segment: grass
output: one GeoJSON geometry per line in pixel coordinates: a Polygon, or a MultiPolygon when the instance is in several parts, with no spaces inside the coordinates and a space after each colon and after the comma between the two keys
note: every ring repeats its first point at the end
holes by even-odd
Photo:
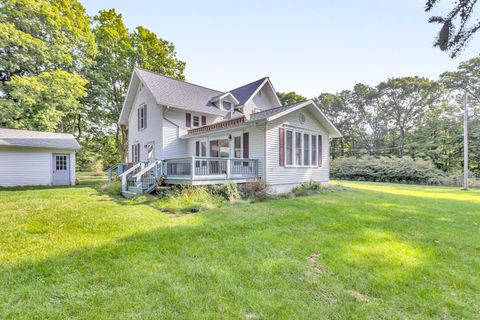
{"type": "Polygon", "coordinates": [[[0,190],[0,319],[41,319],[220,318],[261,319],[363,318],[410,319],[475,319],[480,317],[480,275],[480,190],[465,192],[454,188],[351,182],[341,182],[348,190],[296,198],[283,199],[252,204],[243,203],[194,214],[172,216],[155,209],[149,201],[142,202],[119,199],[100,189],[100,178],[83,175],[79,186],[72,188],[28,188],[0,190]]]}
{"type": "Polygon", "coordinates": [[[154,206],[163,211],[174,214],[179,213],[187,213],[198,212],[212,209],[222,207],[226,202],[222,197],[212,195],[212,193],[208,192],[206,187],[188,187],[184,188],[181,188],[169,190],[166,196],[160,198],[154,202],[154,206]]]}

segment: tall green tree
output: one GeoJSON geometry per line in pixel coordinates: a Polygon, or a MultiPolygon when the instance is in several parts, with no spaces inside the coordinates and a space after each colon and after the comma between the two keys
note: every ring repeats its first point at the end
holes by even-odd
{"type": "Polygon", "coordinates": [[[447,71],[440,75],[440,81],[446,86],[452,90],[460,91],[459,94],[467,93],[480,104],[480,57],[476,57],[466,61],[460,63],[456,71],[447,71]]]}
{"type": "Polygon", "coordinates": [[[385,113],[390,115],[389,123],[398,135],[396,138],[397,142],[398,156],[403,157],[405,144],[408,133],[413,129],[417,121],[429,107],[435,103],[438,96],[437,84],[425,78],[415,77],[406,77],[402,78],[393,78],[381,83],[377,86],[380,96],[380,103],[385,113]]]}
{"type": "Polygon", "coordinates": [[[286,105],[293,104],[298,102],[305,101],[307,98],[293,91],[287,93],[283,92],[277,92],[277,96],[278,96],[282,104],[282,105],[286,105]]]}
{"type": "Polygon", "coordinates": [[[90,25],[90,21],[82,5],[77,1],[55,0],[0,0],[0,125],[9,127],[52,131],[56,130],[74,132],[78,126],[78,119],[82,106],[79,101],[86,93],[85,87],[86,83],[81,75],[84,69],[92,65],[96,50],[95,40],[90,25]]]}
{"type": "MultiPolygon", "coordinates": [[[[115,137],[115,142],[122,161],[127,161],[128,145],[128,133],[126,127],[117,124],[132,72],[134,67],[138,67],[180,79],[184,79],[185,62],[177,59],[174,44],[160,38],[154,33],[143,27],[137,27],[132,33],[127,29],[120,14],[112,9],[99,12],[93,19],[93,31],[95,35],[98,51],[96,58],[96,64],[88,70],[89,86],[89,94],[85,101],[88,106],[88,130],[90,136],[109,135],[115,137]]],[[[93,145],[92,141],[89,145],[93,145]]]]}

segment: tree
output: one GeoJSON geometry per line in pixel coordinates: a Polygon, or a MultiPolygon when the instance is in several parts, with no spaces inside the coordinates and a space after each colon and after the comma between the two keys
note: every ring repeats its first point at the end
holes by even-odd
{"type": "Polygon", "coordinates": [[[451,71],[445,72],[440,75],[440,81],[446,86],[452,90],[456,90],[460,91],[460,94],[467,93],[478,102],[480,103],[480,57],[476,57],[469,60],[465,62],[461,62],[459,66],[456,71],[451,71]]]}
{"type": "Polygon", "coordinates": [[[89,80],[89,94],[85,101],[88,108],[86,116],[89,129],[88,146],[94,149],[100,149],[93,147],[95,140],[90,137],[97,136],[111,135],[115,137],[115,141],[121,159],[125,162],[128,148],[128,135],[126,127],[117,124],[131,75],[135,62],[131,37],[124,23],[121,15],[112,9],[99,12],[93,19],[93,31],[95,35],[98,51],[96,58],[96,64],[89,69],[87,73],[89,80]]]}
{"type": "MultiPolygon", "coordinates": [[[[118,120],[123,104],[132,72],[135,66],[176,78],[184,80],[185,63],[177,58],[174,45],[169,42],[158,37],[154,33],[143,27],[137,27],[134,32],[129,32],[123,22],[122,16],[112,9],[110,10],[100,11],[98,15],[94,17],[94,32],[98,48],[98,53],[96,57],[96,64],[88,70],[89,86],[89,94],[86,100],[88,106],[88,119],[90,135],[114,135],[117,147],[122,161],[127,161],[128,145],[127,127],[118,125],[118,120]]],[[[91,141],[89,145],[94,145],[91,141]]]]}
{"type": "Polygon", "coordinates": [[[292,104],[303,101],[307,100],[307,98],[292,91],[292,92],[285,93],[283,92],[277,92],[277,96],[278,96],[282,104],[283,105],[287,105],[292,104]]]}
{"type": "Polygon", "coordinates": [[[82,5],[77,1],[55,0],[0,0],[1,13],[0,22],[0,126],[55,131],[65,131],[74,132],[78,125],[77,120],[82,107],[78,100],[85,95],[86,82],[81,76],[84,69],[94,63],[93,59],[96,53],[96,47],[93,34],[90,27],[90,21],[82,5]]]}
{"type": "Polygon", "coordinates": [[[132,44],[134,51],[133,56],[135,65],[141,68],[178,79],[183,80],[185,79],[184,74],[185,62],[178,59],[176,55],[175,47],[172,43],[160,38],[156,36],[156,34],[141,26],[140,26],[131,34],[132,44]]]}
{"type": "Polygon", "coordinates": [[[403,78],[394,78],[381,83],[377,86],[380,102],[385,113],[391,116],[388,122],[398,134],[397,140],[398,156],[401,157],[404,155],[404,146],[408,132],[414,127],[416,122],[423,114],[435,101],[437,84],[425,78],[415,77],[407,77],[403,78]]]}
{"type": "MultiPolygon", "coordinates": [[[[457,57],[467,44],[475,32],[477,32],[480,28],[480,19],[473,19],[473,12],[478,0],[458,0],[453,2],[454,6],[446,16],[433,16],[429,18],[429,23],[437,23],[442,25],[440,30],[434,43],[434,46],[438,47],[443,51],[449,51],[452,58],[457,57]],[[474,23],[469,24],[470,20],[474,23]]],[[[425,12],[431,12],[442,0],[427,0],[425,8],[425,12]]]]}
{"type": "Polygon", "coordinates": [[[342,157],[351,149],[355,148],[356,135],[355,135],[357,119],[350,102],[351,102],[350,98],[351,92],[346,90],[336,94],[324,93],[319,95],[315,100],[316,103],[339,130],[342,134],[342,138],[332,140],[331,149],[331,154],[332,158],[342,157]]]}

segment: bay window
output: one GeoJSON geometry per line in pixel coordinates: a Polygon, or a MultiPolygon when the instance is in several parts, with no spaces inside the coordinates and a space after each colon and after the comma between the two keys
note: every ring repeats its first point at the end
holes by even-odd
{"type": "Polygon", "coordinates": [[[310,155],[310,135],[306,133],[304,135],[304,144],[303,142],[304,149],[303,147],[304,152],[303,161],[303,165],[307,166],[310,165],[309,159],[310,155]]]}
{"type": "Polygon", "coordinates": [[[300,132],[296,132],[295,137],[295,165],[299,166],[302,165],[302,138],[301,140],[302,135],[300,132]]]}
{"type": "Polygon", "coordinates": [[[293,131],[287,129],[286,132],[286,162],[285,160],[286,165],[293,165],[293,131]]]}
{"type": "Polygon", "coordinates": [[[306,167],[317,166],[318,160],[319,140],[317,134],[309,131],[291,128],[286,128],[284,132],[284,151],[283,153],[285,166],[293,166],[298,167],[302,166],[306,167]]]}
{"type": "Polygon", "coordinates": [[[311,165],[317,165],[317,137],[316,135],[312,135],[311,138],[312,149],[311,154],[311,165]]]}

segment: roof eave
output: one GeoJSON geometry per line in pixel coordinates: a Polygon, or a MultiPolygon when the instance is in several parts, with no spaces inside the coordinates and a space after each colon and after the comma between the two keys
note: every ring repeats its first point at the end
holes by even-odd
{"type": "Polygon", "coordinates": [[[236,125],[227,127],[221,129],[217,129],[204,132],[196,134],[186,134],[178,137],[183,140],[194,138],[202,137],[218,133],[228,132],[232,130],[233,129],[241,129],[252,126],[258,125],[263,123],[267,121],[265,119],[261,119],[259,120],[249,121],[245,122],[240,125],[236,125]]]}
{"type": "Polygon", "coordinates": [[[322,124],[327,130],[331,138],[339,138],[343,136],[340,132],[333,124],[324,114],[316,104],[313,100],[310,99],[294,107],[278,113],[267,118],[267,121],[271,121],[284,116],[290,113],[298,110],[310,105],[313,105],[315,109],[319,114],[321,118],[320,120],[322,120],[322,124]],[[324,120],[325,124],[323,122],[324,120]]]}

